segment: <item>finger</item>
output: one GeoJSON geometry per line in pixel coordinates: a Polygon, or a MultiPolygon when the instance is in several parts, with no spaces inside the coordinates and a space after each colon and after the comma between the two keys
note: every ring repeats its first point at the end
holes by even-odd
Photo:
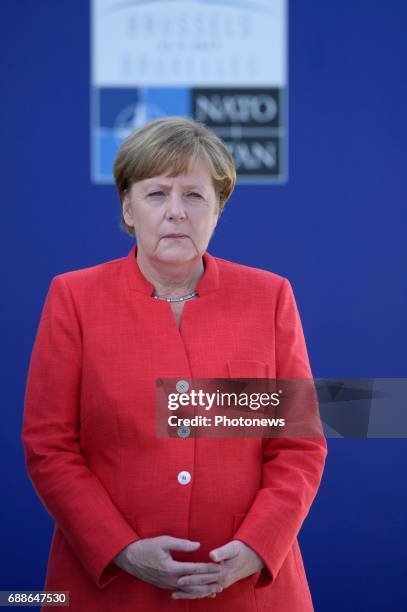
{"type": "Polygon", "coordinates": [[[195,542],[190,540],[172,537],[173,536],[164,536],[163,548],[168,550],[189,551],[194,551],[200,546],[200,542],[195,542]]]}
{"type": "Polygon", "coordinates": [[[173,560],[169,565],[169,569],[175,573],[177,573],[179,577],[188,575],[205,574],[211,573],[212,574],[219,574],[221,571],[221,566],[215,563],[206,563],[180,562],[173,560]]]}
{"type": "Polygon", "coordinates": [[[177,581],[177,586],[184,588],[184,586],[204,585],[218,582],[221,577],[221,572],[218,577],[213,574],[200,574],[180,577],[177,581]]]}
{"type": "Polygon", "coordinates": [[[216,562],[236,557],[239,553],[239,547],[236,542],[233,541],[219,548],[210,551],[209,555],[212,560],[216,562]]]}
{"type": "Polygon", "coordinates": [[[220,585],[211,585],[207,586],[198,587],[200,586],[190,587],[186,590],[174,591],[171,596],[174,599],[195,599],[209,597],[214,596],[222,590],[220,585]]]}

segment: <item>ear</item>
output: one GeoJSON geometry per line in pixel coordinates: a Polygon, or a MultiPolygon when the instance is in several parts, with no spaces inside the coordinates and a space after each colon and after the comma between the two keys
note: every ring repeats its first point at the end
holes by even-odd
{"type": "Polygon", "coordinates": [[[134,226],[134,222],[131,207],[130,195],[127,189],[123,194],[122,201],[122,212],[124,220],[128,226],[132,227],[134,226]]]}
{"type": "Polygon", "coordinates": [[[215,229],[220,217],[220,206],[219,199],[217,199],[216,206],[214,213],[214,229],[215,229]]]}

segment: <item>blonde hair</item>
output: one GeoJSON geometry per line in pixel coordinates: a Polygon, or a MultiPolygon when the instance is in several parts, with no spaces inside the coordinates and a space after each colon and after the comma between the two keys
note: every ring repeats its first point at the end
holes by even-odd
{"type": "Polygon", "coordinates": [[[130,234],[134,236],[134,228],[127,225],[123,216],[123,199],[125,194],[135,182],[163,174],[175,176],[188,172],[191,164],[198,159],[206,161],[213,181],[213,185],[219,202],[219,216],[233,191],[236,181],[236,171],[233,159],[226,146],[213,132],[204,125],[192,119],[180,117],[170,116],[150,121],[140,128],[132,132],[122,143],[117,154],[113,167],[115,183],[118,191],[122,210],[121,227],[130,234]]]}

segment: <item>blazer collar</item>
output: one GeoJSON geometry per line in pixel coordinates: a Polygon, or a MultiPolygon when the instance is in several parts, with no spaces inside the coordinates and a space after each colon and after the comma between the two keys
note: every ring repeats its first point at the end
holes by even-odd
{"type": "MultiPolygon", "coordinates": [[[[154,286],[142,273],[137,263],[136,254],[137,256],[137,243],[132,247],[126,258],[125,263],[126,274],[130,290],[138,291],[147,295],[152,296],[154,291],[154,286]]],[[[205,295],[219,288],[219,273],[216,258],[211,255],[207,252],[203,253],[204,272],[196,287],[199,296],[205,295]]]]}

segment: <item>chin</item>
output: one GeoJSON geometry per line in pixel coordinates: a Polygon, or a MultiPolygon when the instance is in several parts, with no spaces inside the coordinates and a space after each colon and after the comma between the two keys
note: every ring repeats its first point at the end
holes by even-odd
{"type": "Polygon", "coordinates": [[[181,266],[191,262],[194,258],[190,257],[189,258],[185,257],[164,257],[159,260],[164,264],[170,264],[176,266],[181,266]]]}
{"type": "Polygon", "coordinates": [[[175,265],[180,265],[185,264],[191,261],[197,257],[197,253],[187,250],[177,250],[169,250],[158,255],[158,259],[164,263],[172,263],[175,265]]]}
{"type": "Polygon", "coordinates": [[[197,253],[191,244],[186,245],[173,246],[169,248],[164,249],[158,253],[158,258],[162,261],[167,263],[182,264],[187,263],[198,257],[197,253]]]}

